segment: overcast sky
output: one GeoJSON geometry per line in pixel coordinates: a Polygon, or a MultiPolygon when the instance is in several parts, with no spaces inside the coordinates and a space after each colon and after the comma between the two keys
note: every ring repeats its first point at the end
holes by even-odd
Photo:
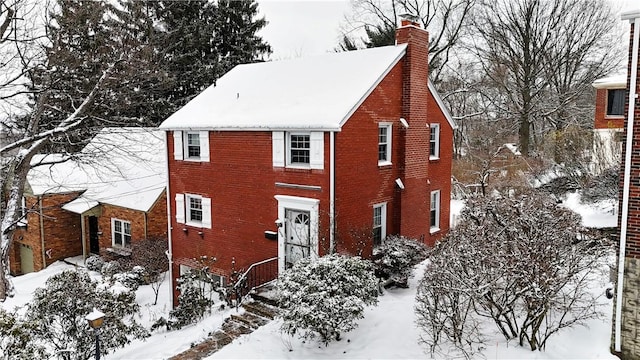
{"type": "MultiPolygon", "coordinates": [[[[344,21],[344,15],[350,10],[350,2],[346,0],[259,0],[259,9],[269,23],[259,34],[272,46],[273,52],[271,59],[276,60],[314,55],[331,51],[336,47],[340,38],[340,26],[344,21]]],[[[609,0],[613,5],[613,9],[624,11],[640,9],[640,0],[609,0]]]]}

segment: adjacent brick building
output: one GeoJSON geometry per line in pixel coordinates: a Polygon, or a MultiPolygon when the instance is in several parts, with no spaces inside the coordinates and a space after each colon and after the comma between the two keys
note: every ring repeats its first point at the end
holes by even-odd
{"type": "Polygon", "coordinates": [[[235,270],[246,269],[255,263],[271,259],[281,271],[300,258],[321,256],[333,250],[370,256],[373,246],[390,234],[401,234],[431,244],[448,231],[451,178],[452,145],[454,122],[428,79],[428,33],[416,24],[404,19],[397,33],[397,45],[357,51],[327,54],[316,57],[237,66],[164,122],[160,128],[167,132],[170,232],[174,289],[178,275],[202,256],[217,259],[211,268],[223,281],[235,270]]]}
{"type": "Polygon", "coordinates": [[[164,138],[162,132],[137,128],[106,128],[93,138],[82,151],[79,160],[66,160],[59,154],[37,155],[32,162],[34,166],[28,174],[22,210],[24,217],[16,230],[10,254],[11,273],[15,275],[41,270],[56,261],[69,257],[82,255],[86,258],[91,253],[101,254],[110,253],[120,256],[126,256],[130,242],[142,239],[167,238],[166,177],[164,159],[164,138]]]}
{"type": "Polygon", "coordinates": [[[612,352],[626,359],[640,359],[640,305],[638,301],[640,294],[640,144],[640,103],[637,98],[640,91],[640,68],[638,59],[640,50],[640,32],[638,26],[640,22],[640,10],[622,14],[623,20],[628,20],[631,24],[628,69],[627,73],[624,115],[624,127],[621,176],[621,188],[619,220],[620,240],[618,259],[612,339],[612,352]]]}
{"type": "Polygon", "coordinates": [[[592,85],[596,90],[596,97],[594,127],[594,139],[592,157],[592,172],[599,173],[603,171],[620,165],[621,153],[622,134],[624,125],[624,118],[627,78],[626,74],[597,79],[592,85]]]}

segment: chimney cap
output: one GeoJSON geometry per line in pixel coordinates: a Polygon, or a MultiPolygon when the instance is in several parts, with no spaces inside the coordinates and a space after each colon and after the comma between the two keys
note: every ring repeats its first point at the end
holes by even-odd
{"type": "Polygon", "coordinates": [[[409,13],[405,13],[405,14],[398,15],[401,20],[407,20],[411,22],[418,23],[418,22],[420,19],[419,17],[413,14],[409,13]]]}

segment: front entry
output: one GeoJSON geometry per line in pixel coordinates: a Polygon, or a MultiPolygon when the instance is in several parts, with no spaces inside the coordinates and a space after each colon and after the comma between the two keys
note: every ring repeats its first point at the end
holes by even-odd
{"type": "Polygon", "coordinates": [[[285,212],[285,268],[290,268],[294,263],[303,258],[309,257],[311,249],[310,218],[309,211],[303,211],[291,209],[286,209],[285,212]]]}
{"type": "Polygon", "coordinates": [[[20,244],[20,257],[21,273],[24,274],[34,272],[33,253],[32,248],[24,244],[20,244]]]}
{"type": "Polygon", "coordinates": [[[318,199],[298,197],[285,195],[276,195],[275,197],[278,202],[278,217],[276,222],[278,224],[278,271],[281,273],[288,268],[301,259],[309,257],[316,259],[319,255],[319,206],[320,202],[318,199]]]}
{"type": "Polygon", "coordinates": [[[99,247],[98,224],[98,220],[96,216],[90,216],[88,217],[89,223],[89,230],[90,248],[90,252],[95,254],[99,254],[99,247]]]}

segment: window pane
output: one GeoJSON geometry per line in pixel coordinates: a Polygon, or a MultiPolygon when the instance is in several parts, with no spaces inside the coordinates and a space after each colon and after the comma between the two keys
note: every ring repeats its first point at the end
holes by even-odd
{"type": "Polygon", "coordinates": [[[131,224],[127,222],[124,222],[124,233],[128,235],[131,235],[131,224]]]}
{"type": "Polygon", "coordinates": [[[200,157],[200,141],[199,134],[197,133],[189,133],[187,134],[188,152],[188,157],[200,157]]]}
{"type": "Polygon", "coordinates": [[[379,143],[386,143],[387,141],[387,128],[385,127],[379,127],[379,143]]]}
{"type": "Polygon", "coordinates": [[[380,245],[382,236],[381,231],[382,231],[381,227],[378,227],[373,229],[373,244],[376,245],[380,245]]]}
{"type": "Polygon", "coordinates": [[[195,221],[199,222],[202,221],[202,199],[198,198],[189,197],[189,220],[191,221],[195,221]]]}
{"type": "Polygon", "coordinates": [[[130,246],[131,242],[131,236],[129,235],[125,235],[124,238],[125,246],[130,246]]]}
{"type": "Polygon", "coordinates": [[[380,207],[374,207],[373,218],[373,222],[374,226],[380,226],[382,223],[382,208],[380,207]]]}
{"type": "Polygon", "coordinates": [[[437,215],[437,211],[432,209],[430,213],[430,227],[435,227],[437,226],[436,222],[437,215]]]}
{"type": "Polygon", "coordinates": [[[122,246],[122,234],[118,232],[115,232],[114,235],[114,245],[122,246]]]}
{"type": "Polygon", "coordinates": [[[291,135],[290,138],[291,163],[297,163],[310,164],[310,135],[291,135]]]}
{"type": "Polygon", "coordinates": [[[617,89],[613,90],[608,90],[607,97],[607,115],[623,115],[624,113],[625,93],[625,89],[617,89]]]}
{"type": "Polygon", "coordinates": [[[385,144],[379,144],[379,156],[378,160],[385,161],[383,160],[388,160],[387,157],[387,145],[385,144]]]}

